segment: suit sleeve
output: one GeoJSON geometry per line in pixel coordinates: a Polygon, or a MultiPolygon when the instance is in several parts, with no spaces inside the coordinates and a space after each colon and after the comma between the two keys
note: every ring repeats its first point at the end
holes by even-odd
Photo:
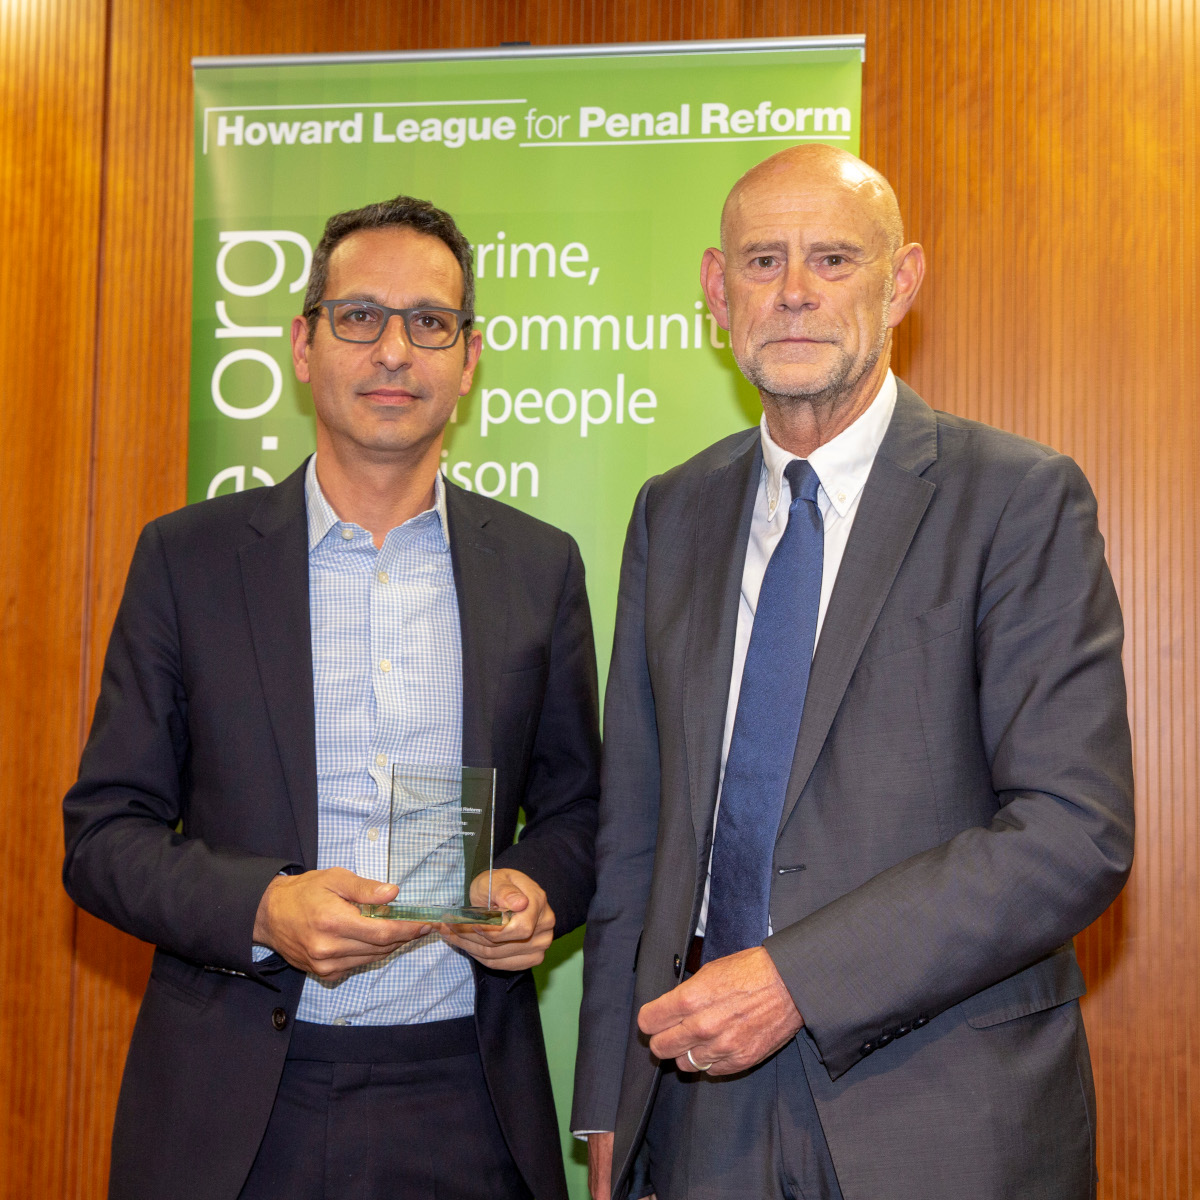
{"type": "Polygon", "coordinates": [[[660,775],[656,716],[646,656],[645,626],[647,547],[646,504],[651,481],[640,492],[629,526],[622,561],[613,649],[605,700],[605,751],[597,855],[598,888],[589,911],[584,953],[584,983],[571,1129],[593,1131],[614,1130],[633,1003],[635,960],[653,873],[658,820],[660,775]],[[619,753],[608,753],[608,747],[620,747],[619,753]]]}
{"type": "Polygon", "coordinates": [[[527,821],[517,842],[496,855],[495,866],[519,869],[542,885],[556,917],[555,937],[564,934],[584,923],[595,884],[594,850],[599,781],[598,689],[593,635],[582,560],[574,540],[570,538],[551,638],[547,682],[533,745],[522,806],[527,821]]]}
{"type": "Polygon", "coordinates": [[[986,556],[975,611],[979,722],[999,809],[989,826],[967,829],[943,844],[906,860],[768,939],[765,944],[791,993],[832,1077],[836,1078],[865,1056],[862,1048],[884,1033],[938,1013],[1044,959],[1100,915],[1120,891],[1131,867],[1133,840],[1132,764],[1121,656],[1122,620],[1097,525],[1095,499],[1075,463],[1058,455],[1042,458],[1022,477],[1004,508],[986,556]]]}
{"type": "Polygon", "coordinates": [[[92,730],[82,757],[79,778],[64,800],[65,856],[63,876],[66,889],[76,904],[127,933],[197,963],[258,974],[251,957],[253,924],[259,900],[272,877],[293,863],[215,848],[177,831],[184,812],[184,781],[189,764],[188,703],[184,684],[179,631],[168,566],[160,533],[153,523],[145,529],[137,545],[107,652],[92,730]]]}

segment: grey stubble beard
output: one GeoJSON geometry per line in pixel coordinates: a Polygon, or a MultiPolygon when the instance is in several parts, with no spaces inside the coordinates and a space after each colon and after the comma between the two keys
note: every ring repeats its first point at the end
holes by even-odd
{"type": "Polygon", "coordinates": [[[757,362],[744,361],[735,355],[738,366],[747,380],[757,389],[764,404],[786,409],[802,405],[809,405],[814,412],[835,413],[852,394],[862,379],[870,373],[877,363],[886,345],[889,332],[887,321],[890,305],[885,302],[878,338],[863,362],[860,370],[851,377],[855,362],[838,346],[839,361],[815,387],[806,391],[776,391],[767,377],[767,371],[757,362]]]}

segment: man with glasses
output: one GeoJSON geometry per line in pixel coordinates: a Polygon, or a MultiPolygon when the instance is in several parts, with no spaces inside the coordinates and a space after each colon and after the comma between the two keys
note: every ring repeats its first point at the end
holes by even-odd
{"type": "MultiPolygon", "coordinates": [[[[592,891],[598,745],[594,651],[580,555],[570,537],[497,502],[447,484],[439,470],[445,424],[471,383],[482,341],[474,330],[471,249],[449,215],[424,202],[404,197],[332,217],[314,254],[304,311],[292,326],[295,373],[312,387],[318,452],[279,486],[214,499],[152,522],[139,541],[109,649],[96,716],[77,782],[65,799],[67,890],[82,907],[158,947],[125,1071],[114,1136],[110,1195],[127,1200],[168,1196],[209,1200],[562,1197],[567,1195],[531,970],[554,938],[581,923],[592,891]],[[433,925],[365,917],[359,907],[392,901],[398,888],[383,882],[391,763],[496,767],[494,906],[513,912],[504,927],[433,925]],[[514,845],[519,807],[526,824],[514,845]]],[[[471,900],[486,902],[487,876],[478,877],[471,900]]]]}

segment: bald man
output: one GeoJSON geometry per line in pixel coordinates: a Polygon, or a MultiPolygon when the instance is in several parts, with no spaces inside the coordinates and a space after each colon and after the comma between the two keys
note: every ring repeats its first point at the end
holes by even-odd
{"type": "Polygon", "coordinates": [[[1085,988],[1070,939],[1106,909],[1123,885],[1132,861],[1132,770],[1121,658],[1122,624],[1087,481],[1069,458],[1029,441],[931,409],[889,370],[893,331],[913,305],[926,268],[921,246],[906,242],[896,198],[883,176],[844,151],[811,144],[770,157],[735,184],[721,216],[721,248],[705,251],[701,274],[709,306],[764,406],[759,428],[731,436],[642,487],[627,533],[607,702],[597,892],[589,912],[573,1129],[588,1137],[592,1194],[598,1197],[801,1197],[805,1200],[1081,1200],[1095,1193],[1094,1091],[1078,1000],[1085,988]]]}

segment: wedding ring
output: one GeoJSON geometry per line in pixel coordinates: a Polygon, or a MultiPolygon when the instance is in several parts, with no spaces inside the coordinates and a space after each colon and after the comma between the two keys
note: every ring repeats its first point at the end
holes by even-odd
{"type": "Polygon", "coordinates": [[[698,1063],[693,1057],[690,1048],[686,1053],[687,1059],[696,1070],[702,1073],[707,1072],[714,1063],[702,1064],[698,1063]]]}

